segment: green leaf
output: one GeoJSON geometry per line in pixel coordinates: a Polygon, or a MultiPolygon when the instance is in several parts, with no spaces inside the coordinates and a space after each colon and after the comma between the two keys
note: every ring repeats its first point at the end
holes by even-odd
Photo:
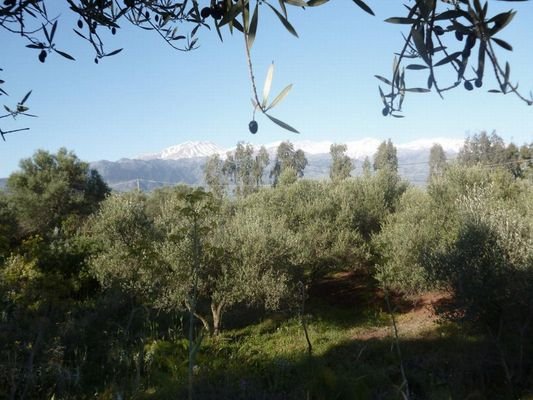
{"type": "MultiPolygon", "coordinates": [[[[106,56],[111,56],[115,55],[119,53],[124,49],[122,48],[115,50],[105,55],[106,56]]],[[[193,45],[194,44],[191,44],[191,49],[193,45]]],[[[193,40],[193,43],[195,40],[197,39],[193,40]]]]}
{"type": "Polygon", "coordinates": [[[392,86],[392,82],[389,80],[379,75],[374,75],[376,78],[385,83],[392,86]]]}
{"type": "Polygon", "coordinates": [[[462,10],[447,10],[437,15],[434,19],[435,21],[444,20],[448,20],[455,19],[460,17],[464,17],[468,19],[469,20],[471,20],[471,16],[469,14],[462,10]]]}
{"type": "Polygon", "coordinates": [[[293,6],[302,7],[306,7],[307,5],[307,3],[305,1],[301,0],[283,0],[283,2],[289,4],[293,6]]]}
{"type": "Polygon", "coordinates": [[[45,26],[46,25],[42,25],[42,30],[44,31],[45,35],[46,38],[49,43],[51,44],[51,39],[49,34],[45,26]]]}
{"type": "Polygon", "coordinates": [[[504,84],[508,84],[509,83],[510,71],[510,65],[507,61],[505,67],[504,81],[504,84]]]}
{"type": "Polygon", "coordinates": [[[69,54],[62,51],[58,50],[54,48],[53,50],[57,53],[66,58],[70,60],[75,61],[75,58],[70,55],[69,54]]]}
{"type": "Polygon", "coordinates": [[[57,27],[57,25],[58,21],[56,20],[53,25],[51,30],[50,37],[50,41],[54,41],[53,40],[57,27]]]}
{"type": "Polygon", "coordinates": [[[385,22],[396,24],[409,24],[411,25],[418,22],[416,19],[401,17],[393,17],[385,19],[385,22]]]}
{"type": "Polygon", "coordinates": [[[263,89],[262,108],[266,107],[271,88],[274,70],[274,63],[272,63],[268,69],[263,89]]]}
{"type": "Polygon", "coordinates": [[[231,21],[234,21],[237,16],[242,12],[242,5],[240,0],[238,2],[231,6],[230,10],[226,13],[225,13],[223,17],[220,21],[218,25],[220,28],[231,21]]]}
{"type": "Polygon", "coordinates": [[[374,16],[375,15],[371,8],[364,2],[361,0],[353,0],[357,6],[358,6],[366,12],[374,16]]]}
{"type": "Polygon", "coordinates": [[[324,4],[328,2],[330,0],[309,0],[307,3],[308,6],[311,7],[316,7],[324,4]]]}
{"type": "Polygon", "coordinates": [[[250,25],[249,31],[247,36],[248,40],[247,45],[248,43],[248,48],[251,49],[253,45],[256,35],[257,28],[258,22],[258,8],[259,2],[257,1],[255,6],[253,15],[251,20],[250,25]]]}
{"type": "Polygon", "coordinates": [[[509,51],[513,51],[513,49],[511,45],[505,41],[497,38],[491,38],[493,41],[501,47],[509,51]]]}
{"type": "Polygon", "coordinates": [[[274,12],[278,18],[289,32],[295,36],[298,37],[298,35],[295,29],[294,28],[286,18],[276,9],[268,3],[266,3],[274,12]]]}
{"type": "Polygon", "coordinates": [[[443,65],[448,63],[454,60],[459,57],[462,53],[463,52],[456,52],[451,54],[450,54],[442,59],[434,65],[435,67],[443,65]]]}
{"type": "Polygon", "coordinates": [[[28,99],[30,96],[32,92],[31,89],[24,97],[20,103],[20,105],[24,105],[24,104],[28,99]]]}
{"type": "Polygon", "coordinates": [[[407,92],[421,93],[425,93],[430,92],[430,90],[425,88],[405,88],[404,90],[407,92]]]}
{"type": "Polygon", "coordinates": [[[419,70],[425,69],[429,68],[425,65],[415,64],[410,64],[406,66],[406,69],[413,70],[419,70]]]}
{"type": "Polygon", "coordinates": [[[383,92],[380,86],[378,86],[379,91],[380,95],[382,101],[385,106],[388,106],[387,101],[383,92]]]}
{"type": "Polygon", "coordinates": [[[241,23],[236,19],[232,21],[232,26],[238,30],[243,33],[244,31],[244,29],[241,23]]]}
{"type": "Polygon", "coordinates": [[[284,18],[288,18],[287,10],[285,4],[284,0],[278,0],[279,4],[284,16],[286,17],[284,18]]]}
{"type": "Polygon", "coordinates": [[[413,28],[414,29],[411,29],[412,38],[418,53],[419,53],[420,56],[429,66],[430,62],[422,35],[418,30],[413,28]]]}
{"type": "Polygon", "coordinates": [[[266,110],[272,109],[273,108],[284,99],[292,88],[292,86],[294,85],[290,84],[284,88],[272,102],[267,108],[266,110]]]}
{"type": "Polygon", "coordinates": [[[493,28],[489,30],[490,36],[491,36],[502,30],[503,28],[509,24],[514,17],[516,13],[516,11],[511,11],[507,12],[501,13],[487,21],[487,23],[494,23],[494,27],[493,28]]]}
{"type": "Polygon", "coordinates": [[[295,133],[300,133],[300,132],[296,130],[296,129],[284,122],[276,118],[265,113],[266,116],[273,122],[279,126],[285,129],[295,133]]]}

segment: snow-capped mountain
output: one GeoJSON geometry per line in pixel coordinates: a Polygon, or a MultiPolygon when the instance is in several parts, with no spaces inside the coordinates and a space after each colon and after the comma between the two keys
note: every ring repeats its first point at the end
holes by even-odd
{"type": "Polygon", "coordinates": [[[225,151],[213,143],[205,141],[188,141],[183,143],[166,148],[159,152],[140,155],[135,159],[146,160],[152,160],[156,159],[167,160],[173,160],[203,157],[208,157],[214,154],[223,154],[225,151]]]}
{"type": "MultiPolygon", "coordinates": [[[[115,162],[101,161],[91,163],[91,168],[96,168],[112,188],[122,191],[140,188],[148,191],[159,187],[181,183],[191,185],[204,185],[204,167],[207,157],[218,153],[223,161],[227,151],[234,152],[235,146],[225,149],[211,142],[203,141],[190,141],[169,147],[157,153],[147,154],[131,159],[122,159],[115,162]]],[[[429,170],[428,164],[430,149],[434,143],[440,143],[450,160],[456,157],[463,144],[463,139],[434,138],[430,139],[421,139],[403,143],[393,142],[397,149],[400,175],[414,184],[421,185],[425,184],[429,170]]],[[[329,152],[332,141],[318,141],[305,140],[301,141],[291,141],[295,149],[303,150],[309,162],[304,172],[307,179],[324,179],[328,178],[331,159],[329,152]]],[[[364,138],[343,143],[347,145],[347,155],[354,160],[354,176],[362,173],[362,164],[365,157],[372,159],[382,141],[374,138],[364,138]]],[[[264,145],[270,155],[271,164],[275,158],[280,141],[264,145]]],[[[254,144],[254,148],[257,152],[262,145],[254,144]]]]}
{"type": "MultiPolygon", "coordinates": [[[[214,154],[219,154],[223,159],[227,151],[234,151],[235,147],[224,149],[212,142],[202,141],[189,141],[169,147],[157,153],[144,154],[134,158],[141,160],[174,160],[204,157],[208,157],[214,154]]],[[[429,150],[434,143],[440,143],[446,153],[457,153],[463,145],[464,139],[435,138],[433,139],[420,139],[400,144],[394,143],[398,151],[422,151],[429,150]]],[[[363,159],[367,156],[371,158],[375,153],[381,141],[374,138],[364,138],[359,140],[344,142],[347,146],[347,155],[354,159],[363,159]]],[[[308,155],[312,155],[329,154],[330,146],[335,142],[329,141],[318,141],[304,140],[302,141],[291,141],[296,149],[301,149],[308,155]]],[[[274,156],[281,141],[276,141],[264,145],[271,156],[274,156]]],[[[257,151],[262,145],[254,145],[254,147],[257,151]]]]}

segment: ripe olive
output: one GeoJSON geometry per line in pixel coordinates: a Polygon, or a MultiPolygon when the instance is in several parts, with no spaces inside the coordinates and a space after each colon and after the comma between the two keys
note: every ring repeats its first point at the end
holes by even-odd
{"type": "Polygon", "coordinates": [[[223,13],[222,9],[218,7],[214,7],[211,11],[211,15],[215,20],[219,20],[223,17],[223,13]]]}
{"type": "Polygon", "coordinates": [[[382,109],[382,114],[383,116],[387,116],[389,113],[389,108],[390,107],[386,106],[382,109]]]}
{"type": "Polygon", "coordinates": [[[41,52],[39,54],[38,58],[41,63],[44,63],[47,56],[47,52],[45,50],[41,50],[41,52]]]}
{"type": "Polygon", "coordinates": [[[465,81],[464,84],[464,88],[469,91],[473,90],[473,86],[471,82],[469,81],[465,81]]]}
{"type": "Polygon", "coordinates": [[[455,36],[458,41],[462,41],[463,39],[463,34],[461,32],[457,31],[455,31],[455,36]]]}
{"type": "Polygon", "coordinates": [[[482,79],[479,78],[475,80],[475,86],[478,88],[482,87],[483,81],[482,83],[482,79]]]}
{"type": "Polygon", "coordinates": [[[435,25],[433,29],[436,34],[439,35],[439,36],[444,34],[445,32],[443,28],[441,26],[435,25]]]}
{"type": "Polygon", "coordinates": [[[255,120],[251,120],[249,124],[249,130],[252,134],[256,134],[258,130],[258,124],[255,120]]]}
{"type": "Polygon", "coordinates": [[[83,27],[83,23],[81,19],[79,21],[78,19],[77,25],[79,29],[82,29],[83,27]]]}
{"type": "Polygon", "coordinates": [[[204,7],[201,11],[201,17],[204,19],[209,17],[210,15],[211,17],[211,9],[208,7],[204,7]]]}

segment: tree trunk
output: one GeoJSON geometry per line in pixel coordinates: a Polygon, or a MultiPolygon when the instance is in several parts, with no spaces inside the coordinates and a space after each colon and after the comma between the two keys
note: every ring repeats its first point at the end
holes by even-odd
{"type": "Polygon", "coordinates": [[[214,302],[211,303],[211,307],[213,322],[213,328],[212,332],[214,336],[218,336],[220,332],[220,327],[224,303],[222,300],[218,305],[214,302]]]}

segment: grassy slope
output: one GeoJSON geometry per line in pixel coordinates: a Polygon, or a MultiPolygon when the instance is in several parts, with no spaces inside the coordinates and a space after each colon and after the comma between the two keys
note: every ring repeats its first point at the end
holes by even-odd
{"type": "MultiPolygon", "coordinates": [[[[368,279],[346,273],[327,278],[311,289],[306,312],[310,338],[313,345],[313,358],[307,356],[307,346],[299,318],[289,313],[272,315],[264,320],[239,328],[227,329],[221,337],[205,340],[198,361],[196,384],[198,399],[401,399],[401,378],[398,356],[394,350],[389,315],[384,306],[383,293],[373,287],[368,279]]],[[[412,399],[485,399],[510,398],[497,358],[486,343],[478,337],[464,335],[453,325],[436,323],[431,303],[442,300],[442,296],[428,295],[410,302],[394,297],[395,315],[397,319],[404,363],[412,399]]],[[[182,391],[183,374],[175,374],[172,380],[164,373],[152,379],[147,398],[180,398],[186,394],[182,391]]]]}

